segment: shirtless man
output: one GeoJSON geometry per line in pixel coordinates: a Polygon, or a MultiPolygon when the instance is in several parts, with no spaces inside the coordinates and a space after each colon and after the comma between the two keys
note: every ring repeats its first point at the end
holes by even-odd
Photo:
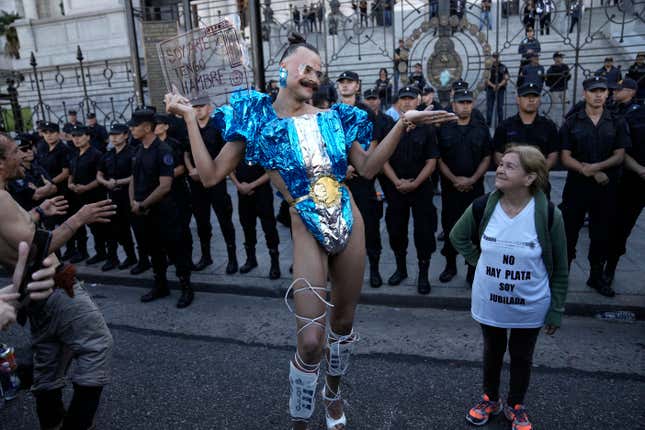
{"type": "MultiPolygon", "coordinates": [[[[77,429],[89,429],[93,424],[94,416],[99,403],[102,387],[109,381],[109,365],[113,341],[102,314],[78,281],[71,278],[74,284],[70,294],[60,288],[56,289],[47,297],[47,291],[26,306],[30,322],[34,360],[34,381],[32,389],[35,396],[38,415],[42,429],[72,428],[77,429]],[[62,400],[62,389],[65,384],[65,373],[72,357],[76,362],[71,378],[74,384],[74,395],[66,412],[62,400]]],[[[24,173],[21,163],[23,155],[18,149],[16,142],[4,133],[0,133],[0,235],[0,264],[10,271],[17,265],[21,242],[31,243],[37,226],[44,217],[64,215],[67,208],[67,202],[60,196],[44,202],[29,213],[21,208],[5,189],[9,180],[21,177],[24,173]]],[[[114,214],[114,206],[107,200],[84,206],[53,231],[49,253],[53,253],[72,237],[80,226],[95,222],[108,222],[108,218],[114,214]]],[[[50,255],[47,259],[53,268],[61,265],[54,255],[50,255]]],[[[63,283],[57,275],[57,286],[63,283]]]]}

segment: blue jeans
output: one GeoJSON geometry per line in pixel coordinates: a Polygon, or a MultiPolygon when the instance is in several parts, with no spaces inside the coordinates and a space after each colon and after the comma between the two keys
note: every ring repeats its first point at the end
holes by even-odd
{"type": "Polygon", "coordinates": [[[480,15],[480,20],[479,31],[481,31],[483,26],[485,22],[488,26],[488,30],[492,30],[492,23],[490,11],[482,11],[480,15]]]}
{"type": "Polygon", "coordinates": [[[384,13],[384,23],[386,27],[388,27],[392,25],[392,11],[390,10],[385,10],[384,13]]]}
{"type": "Polygon", "coordinates": [[[493,109],[496,103],[497,105],[497,124],[501,123],[503,119],[503,110],[505,98],[505,88],[499,88],[496,93],[492,88],[488,87],[486,90],[487,108],[486,117],[487,115],[487,124],[492,125],[493,109]]]}

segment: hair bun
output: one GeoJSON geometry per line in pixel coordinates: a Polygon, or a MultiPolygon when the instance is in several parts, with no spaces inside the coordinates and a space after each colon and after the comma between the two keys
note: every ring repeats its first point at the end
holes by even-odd
{"type": "Polygon", "coordinates": [[[294,31],[290,32],[287,38],[289,42],[290,45],[302,44],[306,44],[306,40],[304,36],[297,32],[294,31]]]}

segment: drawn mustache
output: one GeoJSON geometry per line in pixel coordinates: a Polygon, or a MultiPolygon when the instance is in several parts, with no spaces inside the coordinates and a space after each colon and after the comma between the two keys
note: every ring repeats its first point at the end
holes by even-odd
{"type": "Polygon", "coordinates": [[[310,88],[314,90],[314,91],[318,90],[318,84],[314,82],[306,80],[301,80],[300,83],[302,86],[310,88]]]}

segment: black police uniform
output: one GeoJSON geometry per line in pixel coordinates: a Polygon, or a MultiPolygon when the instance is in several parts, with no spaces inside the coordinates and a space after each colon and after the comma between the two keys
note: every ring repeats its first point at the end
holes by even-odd
{"type": "Polygon", "coordinates": [[[524,144],[533,146],[539,149],[546,158],[550,154],[559,150],[559,140],[557,127],[554,122],[544,116],[537,114],[532,124],[524,124],[518,113],[504,120],[496,129],[493,140],[493,144],[495,152],[503,154],[510,144],[524,144]]]}
{"type": "MultiPolygon", "coordinates": [[[[121,244],[127,256],[128,265],[121,267],[123,269],[129,265],[134,264],[137,260],[134,250],[134,244],[130,224],[131,212],[128,185],[123,185],[107,191],[107,195],[117,207],[115,215],[106,226],[108,255],[110,259],[117,259],[117,244],[121,244]]],[[[116,148],[112,148],[103,155],[98,166],[98,171],[102,172],[104,179],[108,180],[113,179],[118,180],[128,178],[132,175],[132,167],[136,151],[134,147],[126,143],[124,147],[118,152],[116,148]]]]}
{"type": "MultiPolygon", "coordinates": [[[[385,215],[386,225],[389,236],[390,245],[395,255],[397,270],[403,277],[407,277],[406,258],[408,243],[408,229],[410,210],[413,216],[414,240],[419,262],[420,276],[425,271],[427,281],[427,270],[432,253],[436,250],[436,243],[434,235],[437,223],[436,209],[433,203],[433,187],[430,178],[413,191],[407,194],[400,193],[388,178],[381,183],[388,203],[385,215]]],[[[399,179],[415,179],[429,160],[438,158],[439,154],[434,126],[418,126],[402,137],[395,151],[388,162],[399,179]]],[[[391,277],[389,284],[396,284],[391,277]]]]}
{"type": "MultiPolygon", "coordinates": [[[[202,254],[202,261],[197,264],[203,268],[212,263],[210,248],[210,242],[212,235],[212,228],[210,214],[210,208],[212,207],[218,219],[223,237],[227,247],[229,261],[225,272],[229,274],[237,272],[237,263],[235,247],[235,230],[232,220],[233,207],[231,199],[226,187],[226,181],[223,181],[212,187],[207,189],[199,182],[189,180],[191,192],[193,214],[194,214],[197,226],[197,231],[201,246],[202,254]]],[[[211,158],[215,159],[225,144],[220,131],[211,117],[205,127],[200,127],[200,134],[211,158]]],[[[190,152],[191,162],[195,162],[190,152]]]]}
{"type": "MultiPolygon", "coordinates": [[[[77,150],[70,160],[70,174],[73,184],[82,185],[87,185],[97,180],[96,179],[98,168],[102,155],[100,151],[91,146],[82,154],[77,150]]],[[[70,213],[75,213],[84,205],[97,202],[105,199],[105,189],[100,186],[91,190],[81,194],[70,192],[70,213]]],[[[96,256],[87,263],[92,263],[102,261],[107,257],[106,240],[106,229],[103,224],[95,223],[88,225],[94,238],[96,256]]],[[[77,231],[73,239],[75,241],[77,250],[80,255],[72,262],[78,262],[83,259],[87,258],[87,232],[85,226],[81,226],[77,231]]]]}
{"type": "MultiPolygon", "coordinates": [[[[168,255],[176,267],[176,273],[183,287],[189,284],[191,261],[191,250],[185,239],[177,204],[174,200],[171,191],[158,202],[151,207],[145,207],[143,215],[132,217],[132,223],[138,243],[143,246],[147,253],[151,258],[157,288],[167,291],[166,276],[168,255]]],[[[173,152],[169,145],[156,138],[148,148],[141,144],[137,149],[133,165],[133,180],[134,200],[141,203],[159,186],[159,177],[173,177],[175,164],[173,152]]]]}
{"type": "Polygon", "coordinates": [[[545,75],[545,70],[543,66],[539,64],[537,65],[527,64],[521,67],[520,72],[517,79],[517,85],[518,87],[526,83],[534,83],[540,86],[544,85],[545,75]]]}
{"type": "Polygon", "coordinates": [[[106,151],[109,137],[108,133],[105,127],[97,123],[93,126],[87,126],[90,136],[90,142],[91,146],[100,151],[104,153],[106,151]]]}
{"type": "MultiPolygon", "coordinates": [[[[438,137],[439,151],[441,159],[455,176],[471,177],[477,170],[484,158],[491,156],[492,151],[490,135],[487,126],[471,117],[470,122],[466,125],[459,125],[455,123],[444,124],[439,128],[438,137]]],[[[484,194],[484,175],[473,186],[471,191],[461,192],[456,189],[450,180],[441,174],[442,202],[441,221],[443,232],[450,232],[467,207],[478,197],[484,194]]],[[[446,257],[447,267],[456,274],[456,259],[457,253],[450,240],[445,240],[441,254],[446,257]]]]}
{"type": "MultiPolygon", "coordinates": [[[[608,282],[612,282],[616,266],[620,258],[626,251],[626,242],[642,211],[645,206],[645,179],[632,170],[624,168],[623,175],[618,186],[616,220],[611,223],[609,255],[605,271],[608,282]]],[[[639,165],[645,166],[645,107],[632,102],[624,116],[629,128],[631,137],[631,148],[627,149],[627,154],[633,158],[639,165]]]]}
{"type": "Polygon", "coordinates": [[[7,186],[7,190],[18,203],[27,211],[29,211],[40,204],[44,200],[34,200],[35,189],[31,187],[39,188],[45,185],[43,177],[50,182],[51,179],[46,171],[38,164],[36,159],[34,159],[29,168],[24,168],[24,177],[15,179],[9,182],[7,186]]]}
{"type": "MultiPolygon", "coordinates": [[[[579,232],[584,222],[586,213],[590,216],[589,230],[590,242],[588,257],[591,267],[590,284],[600,287],[597,283],[608,256],[610,225],[615,215],[617,187],[621,174],[621,165],[603,171],[609,178],[608,185],[599,185],[592,177],[587,177],[575,171],[569,171],[565,183],[561,207],[567,239],[568,256],[570,263],[576,256],[576,248],[579,232]]],[[[573,158],[580,162],[589,163],[597,163],[610,158],[615,150],[626,148],[630,146],[628,130],[624,120],[604,109],[598,123],[594,125],[583,108],[567,119],[560,130],[561,150],[569,150],[573,158]]]]}
{"type": "MultiPolygon", "coordinates": [[[[193,242],[190,227],[190,222],[192,214],[191,205],[190,193],[188,185],[186,172],[181,175],[174,177],[171,190],[172,196],[177,206],[181,226],[183,230],[183,236],[188,243],[192,253],[193,242]]],[[[174,161],[174,168],[185,166],[184,155],[188,150],[187,146],[178,140],[168,136],[164,142],[168,144],[172,150],[174,161]]]]}
{"type": "Polygon", "coordinates": [[[639,103],[643,103],[645,100],[645,63],[640,64],[636,62],[630,66],[626,75],[628,77],[636,82],[638,86],[636,97],[636,101],[639,103]]]}
{"type": "MultiPolygon", "coordinates": [[[[274,198],[272,188],[268,181],[254,189],[252,195],[244,195],[238,192],[238,213],[244,236],[244,245],[247,255],[247,262],[240,269],[240,273],[246,273],[257,265],[255,250],[257,242],[256,225],[258,217],[259,218],[265,237],[266,244],[271,257],[271,270],[270,277],[275,280],[280,276],[279,269],[279,240],[273,203],[274,198]]],[[[261,166],[249,165],[241,161],[235,171],[235,176],[240,183],[252,183],[264,175],[265,171],[261,166]]]]}

